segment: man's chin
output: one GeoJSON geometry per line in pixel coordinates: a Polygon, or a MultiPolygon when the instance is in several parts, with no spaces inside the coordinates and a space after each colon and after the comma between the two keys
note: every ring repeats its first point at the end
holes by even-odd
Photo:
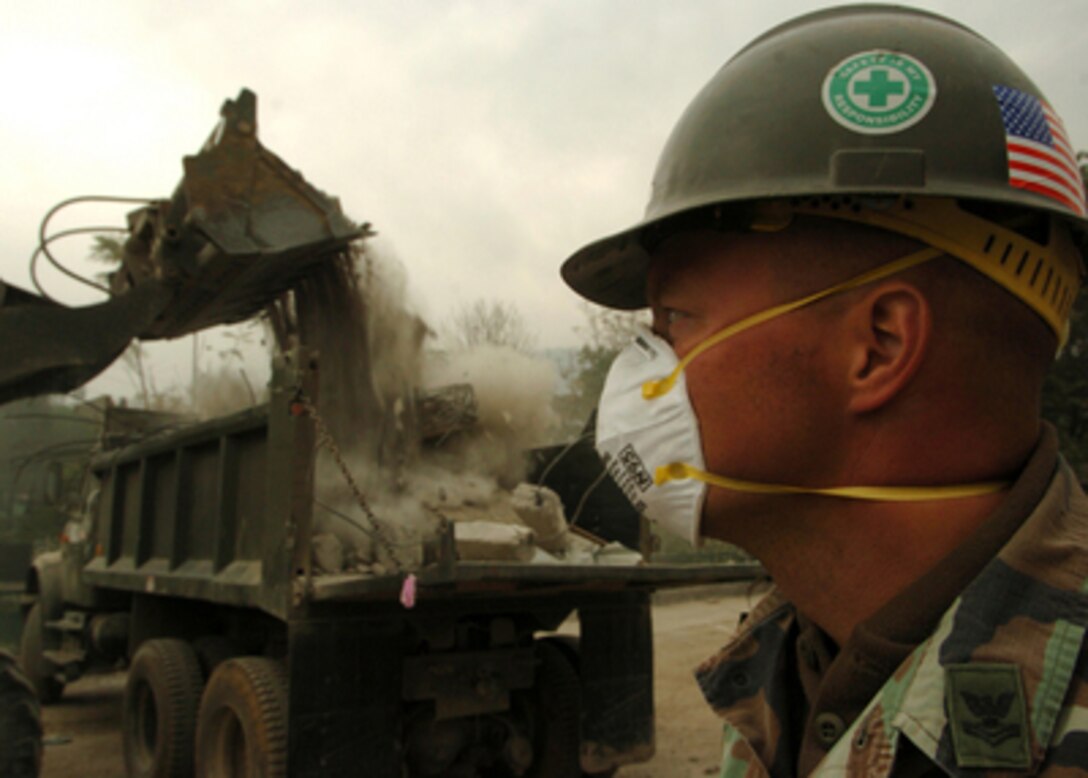
{"type": "Polygon", "coordinates": [[[748,546],[760,547],[763,538],[773,537],[785,530],[784,521],[797,515],[799,507],[796,503],[805,497],[799,495],[742,493],[719,488],[711,488],[707,494],[700,531],[703,538],[723,541],[740,547],[751,553],[756,553],[748,546]]]}

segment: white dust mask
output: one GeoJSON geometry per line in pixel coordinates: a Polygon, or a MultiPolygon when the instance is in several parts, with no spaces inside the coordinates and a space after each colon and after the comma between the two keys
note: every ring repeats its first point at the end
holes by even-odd
{"type": "Polygon", "coordinates": [[[1008,484],[995,482],[942,486],[839,486],[815,488],[743,480],[705,472],[698,422],[688,394],[684,374],[687,365],[706,350],[745,330],[835,294],[878,280],[943,255],[939,250],[928,247],[805,297],[756,313],[711,335],[678,359],[670,344],[641,326],[632,343],[617,356],[606,379],[599,404],[595,444],[609,472],[638,511],[694,545],[699,545],[702,513],[707,484],[739,492],[774,494],[814,494],[839,498],[897,502],[929,501],[977,496],[1002,490],[1008,484]]]}
{"type": "Polygon", "coordinates": [[[616,358],[606,379],[599,404],[596,431],[596,446],[609,473],[638,511],[694,544],[697,540],[706,483],[696,479],[671,480],[658,485],[655,476],[659,468],[677,462],[688,463],[701,470],[704,466],[698,424],[681,372],[673,390],[648,402],[643,396],[643,385],[673,373],[679,362],[669,343],[640,326],[633,340],[616,358]]]}

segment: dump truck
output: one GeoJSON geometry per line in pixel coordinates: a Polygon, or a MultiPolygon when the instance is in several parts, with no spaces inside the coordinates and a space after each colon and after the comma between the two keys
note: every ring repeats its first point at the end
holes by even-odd
{"type": "MultiPolygon", "coordinates": [[[[676,565],[654,561],[645,544],[648,530],[603,472],[589,434],[569,444],[528,452],[525,479],[500,502],[473,506],[470,517],[429,506],[424,529],[407,537],[394,501],[375,509],[361,483],[375,483],[340,447],[369,430],[332,428],[320,410],[325,356],[296,334],[282,338],[273,366],[267,402],[225,417],[111,433],[88,463],[84,506],[58,551],[36,558],[27,578],[21,660],[41,700],[56,701],[67,683],[96,668],[126,665],[122,742],[128,776],[516,776],[543,778],[611,774],[624,765],[646,760],[654,753],[653,659],[650,596],[655,589],[748,578],[757,571],[750,565],[676,565]],[[330,506],[325,467],[357,498],[351,509],[330,506]],[[331,520],[351,525],[369,552],[344,546],[328,528],[331,520]]],[[[326,258],[367,233],[341,215],[339,207],[255,144],[255,100],[244,94],[224,107],[222,126],[186,170],[188,181],[173,198],[136,215],[115,289],[144,294],[149,302],[125,313],[147,337],[169,337],[252,315],[290,291],[326,258]],[[220,193],[214,182],[262,181],[266,186],[220,193]],[[166,294],[178,285],[197,294],[166,294]]],[[[414,451],[438,450],[473,431],[472,392],[464,387],[443,387],[436,392],[415,392],[395,413],[415,419],[409,441],[414,451]]],[[[25,380],[56,385],[55,375],[27,373],[25,380]]],[[[116,337],[99,351],[117,349],[116,337]]]]}

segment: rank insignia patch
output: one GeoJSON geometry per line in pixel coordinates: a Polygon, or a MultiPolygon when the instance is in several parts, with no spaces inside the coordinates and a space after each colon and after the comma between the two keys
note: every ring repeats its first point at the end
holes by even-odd
{"type": "Polygon", "coordinates": [[[958,766],[964,768],[1026,769],[1030,767],[1029,736],[1026,709],[1019,669],[1015,664],[952,664],[946,667],[946,705],[952,740],[958,766]]]}

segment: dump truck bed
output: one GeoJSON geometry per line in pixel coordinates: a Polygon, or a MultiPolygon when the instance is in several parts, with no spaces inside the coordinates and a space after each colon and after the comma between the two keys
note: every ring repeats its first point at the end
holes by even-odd
{"type": "Polygon", "coordinates": [[[621,565],[583,557],[574,561],[555,559],[542,563],[458,560],[451,539],[436,538],[430,558],[415,567],[378,575],[361,573],[319,574],[311,563],[314,446],[312,426],[293,402],[289,386],[273,393],[270,403],[228,417],[164,432],[96,456],[90,468],[102,487],[93,510],[94,556],[83,569],[88,583],[115,589],[200,599],[233,606],[256,607],[281,618],[303,601],[332,602],[397,599],[409,574],[413,575],[418,599],[430,600],[478,595],[499,596],[568,589],[614,591],[627,588],[654,588],[750,578],[758,569],[751,565],[676,565],[641,561],[631,555],[621,565]]]}

